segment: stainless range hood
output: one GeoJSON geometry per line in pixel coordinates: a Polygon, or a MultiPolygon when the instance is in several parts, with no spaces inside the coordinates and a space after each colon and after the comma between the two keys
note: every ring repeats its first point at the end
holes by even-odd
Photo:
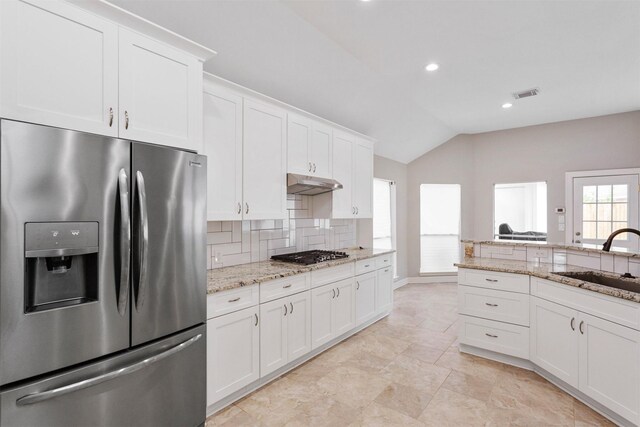
{"type": "Polygon", "coordinates": [[[343,188],[342,184],[335,180],[326,178],[321,178],[304,175],[288,173],[287,176],[287,181],[288,185],[287,192],[289,194],[314,195],[330,192],[343,188]]]}

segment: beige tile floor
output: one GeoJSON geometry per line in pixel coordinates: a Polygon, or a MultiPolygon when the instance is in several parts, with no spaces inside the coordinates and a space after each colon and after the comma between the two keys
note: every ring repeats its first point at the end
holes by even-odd
{"type": "Polygon", "coordinates": [[[601,416],[537,375],[525,370],[459,353],[456,341],[457,297],[455,284],[406,285],[395,292],[394,309],[389,316],[207,419],[206,426],[504,426],[598,426],[613,425],[601,416]]]}

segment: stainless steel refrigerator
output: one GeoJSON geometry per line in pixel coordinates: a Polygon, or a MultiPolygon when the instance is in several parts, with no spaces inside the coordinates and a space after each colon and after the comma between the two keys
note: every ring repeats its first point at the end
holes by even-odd
{"type": "Polygon", "coordinates": [[[206,158],[193,153],[154,145],[1,119],[0,130],[0,426],[195,426],[205,422],[206,219],[206,158]]]}

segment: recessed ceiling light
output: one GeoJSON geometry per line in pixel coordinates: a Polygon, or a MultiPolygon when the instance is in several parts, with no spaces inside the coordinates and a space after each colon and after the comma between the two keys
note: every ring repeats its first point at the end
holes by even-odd
{"type": "Polygon", "coordinates": [[[512,107],[514,105],[511,103],[504,103],[502,106],[503,109],[508,109],[512,107]]]}
{"type": "Polygon", "coordinates": [[[435,63],[430,63],[424,68],[428,71],[436,71],[439,67],[439,65],[435,63]]]}
{"type": "Polygon", "coordinates": [[[363,2],[368,2],[371,0],[360,0],[363,2]]]}

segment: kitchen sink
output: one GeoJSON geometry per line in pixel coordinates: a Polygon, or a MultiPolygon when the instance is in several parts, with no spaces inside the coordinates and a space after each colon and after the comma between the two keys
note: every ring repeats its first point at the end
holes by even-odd
{"type": "Polygon", "coordinates": [[[587,282],[594,283],[622,290],[640,293],[640,283],[639,281],[628,278],[606,276],[590,271],[583,272],[551,272],[554,274],[563,276],[587,282]]]}

